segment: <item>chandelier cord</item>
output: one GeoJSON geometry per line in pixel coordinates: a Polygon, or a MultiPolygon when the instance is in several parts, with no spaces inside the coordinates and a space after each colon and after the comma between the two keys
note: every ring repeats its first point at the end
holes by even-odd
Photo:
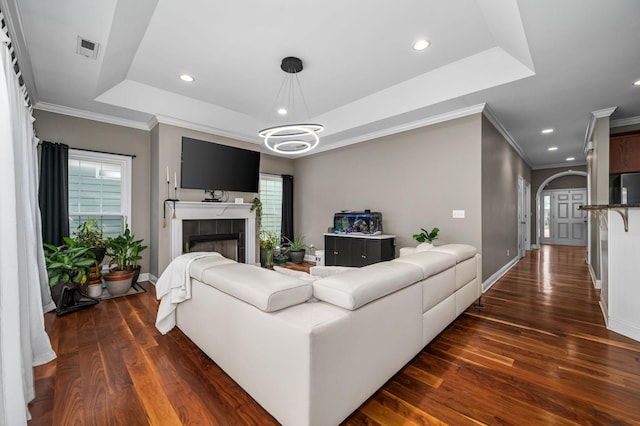
{"type": "Polygon", "coordinates": [[[297,74],[295,74],[295,78],[302,101],[305,109],[306,115],[307,120],[311,120],[311,118],[303,91],[297,74]]]}

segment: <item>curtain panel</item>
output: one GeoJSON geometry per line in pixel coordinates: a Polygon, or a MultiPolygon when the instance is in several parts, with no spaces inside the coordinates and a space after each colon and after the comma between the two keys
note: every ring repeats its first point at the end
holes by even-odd
{"type": "Polygon", "coordinates": [[[281,234],[290,240],[294,240],[293,215],[293,176],[289,175],[282,175],[282,209],[281,234]]]}
{"type": "Polygon", "coordinates": [[[69,148],[66,144],[47,142],[43,142],[40,147],[40,163],[39,202],[42,216],[43,242],[57,246],[64,244],[64,237],[69,237],[68,190],[68,156],[69,148]]]}
{"type": "Polygon", "coordinates": [[[3,154],[0,158],[0,233],[0,327],[0,425],[25,425],[29,417],[28,404],[35,396],[34,389],[33,367],[50,361],[56,357],[44,328],[43,304],[51,307],[42,243],[41,228],[37,197],[37,142],[33,132],[33,119],[25,98],[25,89],[20,87],[9,48],[10,40],[5,31],[0,31],[0,149],[3,154]]]}

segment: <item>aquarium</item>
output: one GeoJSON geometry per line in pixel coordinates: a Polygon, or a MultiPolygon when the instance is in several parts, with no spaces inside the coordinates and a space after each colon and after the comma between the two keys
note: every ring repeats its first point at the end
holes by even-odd
{"type": "Polygon", "coordinates": [[[344,211],[334,214],[334,219],[333,232],[339,234],[347,234],[352,233],[359,234],[376,235],[382,233],[382,214],[378,212],[372,212],[368,210],[359,212],[349,211],[344,211]]]}

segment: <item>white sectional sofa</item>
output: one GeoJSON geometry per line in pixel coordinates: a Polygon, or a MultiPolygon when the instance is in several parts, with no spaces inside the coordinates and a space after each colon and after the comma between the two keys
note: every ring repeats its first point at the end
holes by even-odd
{"type": "Polygon", "coordinates": [[[405,250],[399,258],[315,280],[310,276],[304,279],[217,257],[207,257],[193,261],[190,268],[191,298],[177,305],[177,326],[274,417],[284,425],[335,425],[341,422],[409,361],[429,342],[480,296],[480,260],[475,248],[467,245],[450,244],[419,253],[409,253],[405,250]]]}

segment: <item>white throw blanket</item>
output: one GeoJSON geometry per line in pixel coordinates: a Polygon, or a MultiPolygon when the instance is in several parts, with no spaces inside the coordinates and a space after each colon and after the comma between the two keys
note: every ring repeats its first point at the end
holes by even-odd
{"type": "Polygon", "coordinates": [[[223,257],[219,253],[213,252],[195,252],[181,255],[177,257],[169,264],[156,283],[156,297],[161,301],[156,320],[156,327],[163,335],[175,327],[176,323],[175,311],[178,304],[191,298],[190,271],[191,262],[201,258],[214,256],[223,257]]]}

